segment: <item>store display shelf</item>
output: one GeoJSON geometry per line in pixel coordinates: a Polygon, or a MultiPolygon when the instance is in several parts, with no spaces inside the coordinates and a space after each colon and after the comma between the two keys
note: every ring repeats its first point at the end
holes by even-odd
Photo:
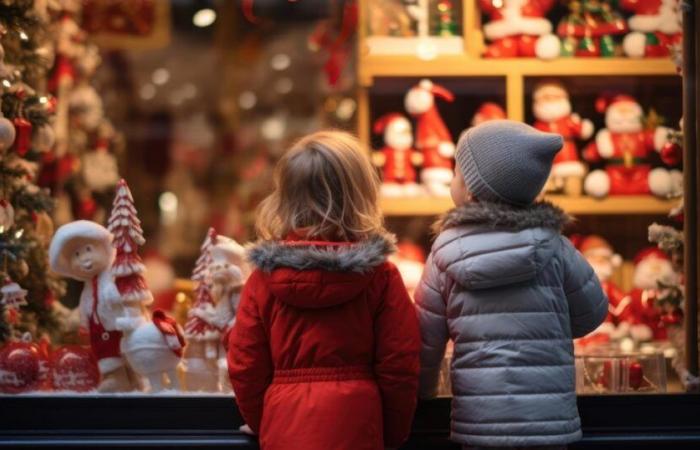
{"type": "MultiPolygon", "coordinates": [[[[601,200],[597,200],[589,197],[573,197],[558,195],[551,195],[546,198],[572,215],[665,215],[677,204],[677,200],[667,200],[649,196],[623,196],[609,197],[601,200]]],[[[452,208],[453,204],[450,198],[444,197],[419,197],[417,198],[382,198],[380,203],[383,213],[387,216],[425,216],[438,215],[452,208]]]]}
{"type": "Polygon", "coordinates": [[[422,59],[415,56],[404,55],[388,56],[367,55],[361,58],[362,62],[359,69],[360,81],[363,85],[371,85],[373,77],[382,76],[479,76],[483,77],[492,76],[630,76],[676,75],[676,69],[670,58],[646,59],[612,58],[592,58],[588,59],[576,58],[562,58],[549,61],[528,58],[508,59],[488,59],[474,58],[467,55],[442,55],[432,59],[422,59]]]}

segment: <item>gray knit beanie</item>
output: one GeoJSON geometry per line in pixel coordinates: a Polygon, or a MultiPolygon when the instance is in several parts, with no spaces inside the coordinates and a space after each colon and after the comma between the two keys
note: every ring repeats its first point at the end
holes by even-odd
{"type": "Polygon", "coordinates": [[[541,191],[549,175],[554,157],[563,145],[562,137],[557,134],[541,132],[524,123],[507,120],[495,120],[481,124],[462,133],[457,146],[456,161],[461,171],[468,189],[478,200],[504,202],[515,205],[524,206],[531,204],[541,191]]]}

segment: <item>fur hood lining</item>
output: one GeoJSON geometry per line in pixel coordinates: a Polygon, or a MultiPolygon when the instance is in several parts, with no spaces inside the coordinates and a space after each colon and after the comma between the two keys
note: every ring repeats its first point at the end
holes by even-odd
{"type": "Polygon", "coordinates": [[[523,207],[519,207],[501,203],[489,202],[475,202],[453,209],[445,214],[434,224],[433,229],[436,234],[450,228],[461,226],[483,226],[494,230],[519,231],[530,228],[545,228],[560,231],[574,220],[560,208],[549,202],[543,201],[523,207]]]}
{"type": "Polygon", "coordinates": [[[270,272],[278,268],[284,267],[299,270],[308,270],[319,269],[336,272],[350,271],[363,273],[370,270],[386,261],[387,257],[396,250],[395,244],[396,240],[392,234],[375,234],[365,240],[347,245],[329,246],[317,245],[306,245],[280,241],[260,241],[247,247],[246,252],[249,261],[264,272],[270,272]]]}

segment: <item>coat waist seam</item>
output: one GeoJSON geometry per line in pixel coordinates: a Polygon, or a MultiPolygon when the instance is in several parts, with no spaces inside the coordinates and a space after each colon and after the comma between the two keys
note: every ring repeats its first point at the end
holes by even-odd
{"type": "Polygon", "coordinates": [[[324,367],[302,368],[274,370],[272,384],[283,384],[313,382],[334,381],[360,380],[373,379],[375,378],[372,368],[368,366],[341,366],[337,367],[324,367]]]}

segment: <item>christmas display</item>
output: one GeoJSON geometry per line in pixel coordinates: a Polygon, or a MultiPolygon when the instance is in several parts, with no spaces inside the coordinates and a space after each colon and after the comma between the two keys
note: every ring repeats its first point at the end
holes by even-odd
{"type": "Polygon", "coordinates": [[[624,18],[614,8],[615,2],[608,0],[571,0],[567,2],[569,13],[559,22],[557,33],[562,40],[561,56],[592,57],[613,57],[619,55],[619,46],[615,38],[627,32],[628,28],[624,18]]]}
{"type": "Polygon", "coordinates": [[[506,113],[500,104],[492,102],[484,102],[478,109],[472,118],[471,122],[471,126],[475,126],[490,120],[506,119],[507,117],[506,113]]]}
{"type": "Polygon", "coordinates": [[[544,59],[551,59],[560,55],[560,41],[552,32],[552,24],[545,16],[554,5],[554,0],[479,0],[479,5],[482,13],[488,15],[489,19],[483,26],[483,34],[490,42],[483,55],[492,58],[527,57],[538,57],[544,59]]]}
{"type": "Polygon", "coordinates": [[[621,0],[620,4],[622,8],[633,13],[628,21],[631,32],[625,36],[623,46],[625,53],[631,57],[662,57],[669,56],[673,47],[680,44],[682,40],[682,27],[679,0],[658,0],[654,1],[644,0],[621,0]]]}
{"type": "Polygon", "coordinates": [[[552,191],[563,191],[569,195],[582,195],[582,184],[586,169],[579,157],[575,140],[585,140],[592,136],[594,129],[592,122],[588,119],[581,119],[579,115],[572,112],[572,108],[568,93],[562,84],[556,81],[546,81],[536,86],[533,93],[533,110],[536,120],[534,127],[543,131],[561,134],[564,140],[564,145],[554,159],[549,183],[546,189],[552,191]]]}
{"type": "Polygon", "coordinates": [[[381,191],[382,195],[390,197],[419,195],[422,191],[421,187],[416,183],[417,177],[415,166],[419,165],[422,159],[422,155],[413,149],[413,131],[410,121],[402,115],[397,113],[391,113],[382,117],[375,122],[373,130],[376,134],[383,134],[385,146],[378,152],[373,155],[373,161],[377,166],[382,168],[382,182],[381,191]]]}
{"type": "Polygon", "coordinates": [[[407,290],[413,299],[413,294],[421,278],[425,264],[426,258],[426,254],[422,247],[409,241],[403,241],[397,244],[397,252],[392,258],[392,260],[400,272],[407,290]]]}
{"type": "Polygon", "coordinates": [[[652,167],[649,161],[651,153],[662,149],[668,138],[669,130],[651,121],[645,126],[642,107],[634,98],[626,95],[615,95],[601,98],[595,103],[599,112],[605,112],[605,128],[598,131],[593,142],[584,150],[584,157],[591,162],[610,161],[604,170],[598,169],[589,173],[585,180],[584,188],[587,194],[596,197],[604,197],[608,195],[621,195],[652,194],[662,197],[678,195],[681,173],[675,170],[670,171],[662,167],[652,167]]]}
{"type": "Polygon", "coordinates": [[[416,149],[421,152],[423,169],[420,176],[429,193],[436,196],[449,196],[449,185],[453,175],[452,164],[455,148],[452,138],[438,111],[435,99],[439,98],[450,102],[454,100],[453,93],[425,78],[405,94],[404,103],[406,111],[417,120],[415,144],[416,149]]]}
{"type": "Polygon", "coordinates": [[[667,386],[666,371],[664,356],[661,352],[641,353],[625,353],[611,352],[607,355],[604,349],[599,348],[590,352],[576,356],[576,378],[577,392],[584,394],[654,393],[666,393],[667,386]]]}

